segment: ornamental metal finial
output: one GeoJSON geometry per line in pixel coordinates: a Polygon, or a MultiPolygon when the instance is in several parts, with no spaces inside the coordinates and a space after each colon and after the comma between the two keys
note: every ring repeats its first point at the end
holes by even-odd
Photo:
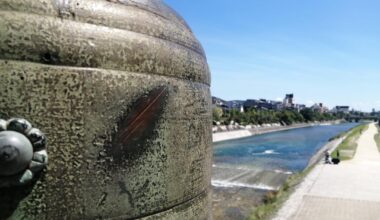
{"type": "Polygon", "coordinates": [[[48,161],[48,157],[46,149],[46,136],[38,129],[33,127],[26,119],[14,118],[7,121],[0,119],[0,187],[7,187],[23,185],[30,183],[35,177],[37,173],[42,171],[46,166],[48,161]]]}

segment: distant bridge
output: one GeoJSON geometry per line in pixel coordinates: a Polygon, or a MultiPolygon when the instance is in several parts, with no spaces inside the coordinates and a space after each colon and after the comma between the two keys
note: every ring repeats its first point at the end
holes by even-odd
{"type": "Polygon", "coordinates": [[[365,116],[353,115],[349,115],[345,117],[345,120],[352,122],[358,122],[364,120],[368,120],[377,122],[380,121],[380,116],[371,116],[369,115],[365,116]]]}

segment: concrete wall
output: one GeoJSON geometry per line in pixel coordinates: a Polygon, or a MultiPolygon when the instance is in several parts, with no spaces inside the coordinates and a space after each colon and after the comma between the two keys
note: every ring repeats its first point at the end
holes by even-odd
{"type": "Polygon", "coordinates": [[[209,219],[209,193],[211,160],[211,148],[210,75],[203,50],[184,21],[160,1],[123,1],[123,4],[100,0],[64,1],[32,0],[5,0],[0,2],[0,118],[24,117],[47,134],[48,142],[49,164],[46,170],[33,185],[20,188],[0,189],[0,219],[62,219],[126,219],[137,218],[158,219],[209,219]]]}

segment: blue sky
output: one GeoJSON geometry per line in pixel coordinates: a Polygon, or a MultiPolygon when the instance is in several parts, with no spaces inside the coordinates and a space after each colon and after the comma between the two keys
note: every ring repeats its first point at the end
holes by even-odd
{"type": "Polygon", "coordinates": [[[331,107],[338,105],[349,105],[359,110],[370,111],[373,107],[380,111],[380,1],[376,0],[244,0],[237,1],[228,0],[166,0],[164,1],[182,15],[204,47],[212,74],[212,94],[227,100],[255,98],[280,99],[287,93],[294,93],[296,102],[310,105],[314,102],[322,102],[331,107]]]}

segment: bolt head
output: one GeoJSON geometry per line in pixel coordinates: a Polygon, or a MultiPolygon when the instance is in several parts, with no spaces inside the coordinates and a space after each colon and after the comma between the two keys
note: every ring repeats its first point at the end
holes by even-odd
{"type": "Polygon", "coordinates": [[[0,176],[9,176],[17,174],[21,172],[26,169],[30,165],[33,155],[33,147],[31,143],[27,137],[17,132],[13,131],[2,131],[0,134],[0,176]]]}

